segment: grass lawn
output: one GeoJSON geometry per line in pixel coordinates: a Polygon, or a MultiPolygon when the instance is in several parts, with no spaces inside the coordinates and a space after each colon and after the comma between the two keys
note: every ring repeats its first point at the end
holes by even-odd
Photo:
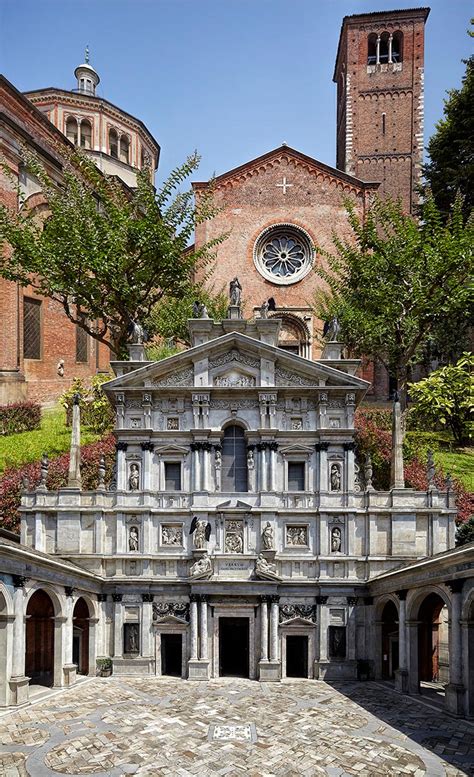
{"type": "MultiPolygon", "coordinates": [[[[0,474],[8,467],[24,464],[39,460],[44,451],[51,458],[69,450],[71,431],[65,424],[65,411],[62,407],[58,406],[54,408],[43,410],[41,428],[37,430],[6,436],[0,437],[0,474]]],[[[87,430],[81,429],[81,445],[100,439],[101,435],[91,433],[87,430]]]]}
{"type": "Polygon", "coordinates": [[[407,433],[407,438],[415,443],[418,450],[419,459],[426,461],[426,452],[429,447],[433,450],[435,464],[442,468],[444,473],[460,480],[468,491],[474,492],[474,447],[468,447],[460,448],[456,447],[452,436],[448,431],[425,432],[421,431],[411,431],[407,433]]]}

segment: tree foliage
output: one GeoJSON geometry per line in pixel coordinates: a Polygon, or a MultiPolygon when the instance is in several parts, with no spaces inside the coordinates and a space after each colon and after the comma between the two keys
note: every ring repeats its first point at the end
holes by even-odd
{"type": "Polygon", "coordinates": [[[465,61],[466,69],[461,88],[450,90],[444,106],[444,118],[437,123],[436,130],[426,147],[431,161],[424,167],[424,174],[437,205],[444,215],[449,213],[458,192],[463,196],[464,201],[463,206],[466,217],[471,212],[474,202],[474,55],[465,61]]]}
{"type": "Polygon", "coordinates": [[[316,293],[315,312],[323,321],[337,316],[341,326],[341,338],[354,354],[380,360],[396,380],[402,403],[406,405],[406,396],[409,366],[418,360],[433,330],[464,310],[469,298],[469,282],[473,265],[473,221],[464,224],[460,199],[456,201],[449,219],[445,224],[433,200],[430,196],[424,203],[420,221],[404,213],[400,202],[376,199],[363,220],[357,214],[353,203],[347,200],[346,207],[352,234],[345,240],[333,234],[335,253],[320,250],[327,263],[317,265],[316,271],[327,284],[316,293]]]}
{"type": "Polygon", "coordinates": [[[456,546],[459,546],[474,542],[474,516],[471,516],[469,520],[459,526],[456,532],[456,546]]]}
{"type": "Polygon", "coordinates": [[[415,404],[417,412],[432,420],[450,428],[456,441],[461,445],[467,445],[472,434],[474,411],[474,355],[466,352],[458,361],[456,365],[449,365],[435,371],[425,379],[415,384],[410,384],[410,395],[415,404]]]}
{"type": "Polygon", "coordinates": [[[103,175],[89,158],[79,151],[71,151],[64,166],[60,184],[53,180],[38,157],[24,152],[24,162],[40,184],[47,203],[48,217],[44,223],[27,205],[19,185],[17,191],[21,207],[19,212],[0,205],[0,245],[11,245],[12,257],[4,251],[0,261],[0,275],[25,286],[32,284],[37,292],[60,303],[69,319],[110,348],[115,355],[124,356],[128,329],[132,320],[144,321],[163,298],[186,299],[192,291],[194,274],[199,267],[205,273],[209,271],[214,249],[226,236],[219,236],[196,250],[186,250],[197,224],[213,217],[216,211],[212,201],[212,190],[195,205],[192,192],[179,190],[183,183],[198,166],[199,157],[195,154],[173,172],[157,193],[151,182],[148,170],[137,172],[137,189],[130,189],[116,178],[103,175]]]}
{"type": "Polygon", "coordinates": [[[193,318],[193,303],[198,302],[206,306],[209,318],[219,321],[226,318],[229,302],[227,294],[222,290],[216,294],[206,289],[201,284],[189,288],[189,293],[180,299],[173,297],[165,297],[153,308],[147,323],[147,328],[151,334],[156,334],[163,338],[170,339],[189,345],[188,319],[193,318]]]}

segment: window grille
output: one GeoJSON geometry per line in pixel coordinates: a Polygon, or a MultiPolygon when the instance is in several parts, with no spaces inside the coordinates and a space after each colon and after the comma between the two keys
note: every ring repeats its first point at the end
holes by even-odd
{"type": "Polygon", "coordinates": [[[85,330],[76,325],[76,362],[81,363],[88,363],[88,335],[85,330]]]}
{"type": "Polygon", "coordinates": [[[288,462],[288,491],[305,491],[305,466],[304,462],[288,462]]]}
{"type": "Polygon", "coordinates": [[[41,301],[25,297],[23,303],[23,350],[25,359],[41,359],[41,301]]]}
{"type": "Polygon", "coordinates": [[[181,491],[181,463],[177,462],[165,462],[165,491],[181,491]]]}

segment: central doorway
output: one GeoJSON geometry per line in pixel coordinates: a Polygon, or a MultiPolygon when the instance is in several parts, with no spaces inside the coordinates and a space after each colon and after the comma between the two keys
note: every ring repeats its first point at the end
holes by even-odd
{"type": "Polygon", "coordinates": [[[293,677],[308,678],[308,637],[304,635],[288,635],[286,638],[286,677],[293,677]]]}
{"type": "Polygon", "coordinates": [[[181,677],[182,673],[182,634],[169,633],[161,635],[161,674],[169,676],[181,677]]]}
{"type": "Polygon", "coordinates": [[[226,676],[249,677],[249,619],[245,618],[219,617],[219,672],[220,676],[226,676]]]}

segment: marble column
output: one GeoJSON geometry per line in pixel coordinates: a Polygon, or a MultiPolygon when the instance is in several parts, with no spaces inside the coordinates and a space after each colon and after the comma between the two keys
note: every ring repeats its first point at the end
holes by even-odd
{"type": "Polygon", "coordinates": [[[380,46],[381,40],[380,35],[378,35],[376,41],[376,63],[377,65],[380,64],[380,46]]]}
{"type": "Polygon", "coordinates": [[[388,49],[388,64],[392,64],[393,41],[393,34],[391,33],[389,34],[388,49]]]}
{"type": "Polygon", "coordinates": [[[208,612],[207,597],[201,595],[200,604],[200,634],[201,638],[200,643],[200,656],[201,660],[208,661],[208,612]]]}
{"type": "Polygon", "coordinates": [[[144,442],[141,446],[143,453],[143,469],[142,486],[145,491],[152,489],[152,468],[153,448],[153,444],[149,442],[144,442]]]}
{"type": "Polygon", "coordinates": [[[25,673],[25,627],[24,588],[25,577],[14,577],[14,612],[13,635],[12,677],[15,679],[24,677],[25,673]]]}
{"type": "Polygon", "coordinates": [[[123,626],[122,619],[123,621],[122,602],[122,594],[112,594],[112,599],[114,603],[114,658],[121,658],[123,654],[123,626]]]}
{"type": "Polygon", "coordinates": [[[270,661],[279,661],[278,636],[279,602],[279,596],[275,595],[271,595],[270,629],[270,661]]]}
{"type": "Polygon", "coordinates": [[[127,490],[127,486],[126,453],[128,446],[128,444],[124,442],[118,442],[116,446],[116,455],[117,465],[116,469],[117,473],[117,491],[123,491],[127,490]]]}
{"type": "Polygon", "coordinates": [[[272,492],[276,490],[276,477],[277,455],[277,443],[272,443],[269,451],[270,465],[270,479],[269,490],[272,492]]]}
{"type": "Polygon", "coordinates": [[[74,607],[73,602],[73,588],[69,587],[66,587],[66,594],[65,613],[66,617],[64,647],[64,664],[68,666],[73,664],[73,611],[74,607]]]}
{"type": "Polygon", "coordinates": [[[261,661],[268,661],[268,597],[262,595],[261,600],[260,608],[261,618],[261,661]]]}
{"type": "Polygon", "coordinates": [[[328,662],[328,640],[329,612],[326,606],[328,596],[318,596],[316,599],[319,611],[318,616],[320,636],[319,637],[320,644],[319,657],[320,662],[328,662]]]}
{"type": "Polygon", "coordinates": [[[349,661],[355,661],[356,657],[356,609],[358,601],[358,597],[353,597],[349,596],[347,599],[348,608],[347,615],[347,657],[349,661]]]}
{"type": "Polygon", "coordinates": [[[194,443],[192,447],[193,455],[193,470],[194,474],[193,491],[201,491],[201,468],[200,453],[199,444],[194,443]]]}
{"type": "Polygon", "coordinates": [[[191,660],[198,660],[198,607],[196,594],[191,594],[190,599],[190,629],[191,651],[191,660]]]}
{"type": "Polygon", "coordinates": [[[153,613],[153,594],[149,593],[142,593],[142,629],[141,652],[142,656],[152,657],[154,653],[152,641],[153,633],[152,627],[153,613]]]}
{"type": "Polygon", "coordinates": [[[210,445],[206,444],[203,448],[203,491],[210,491],[210,445]]]}
{"type": "Polygon", "coordinates": [[[260,450],[260,491],[267,491],[267,456],[266,445],[262,443],[260,450]]]}
{"type": "Polygon", "coordinates": [[[99,604],[99,618],[97,626],[97,654],[99,657],[108,656],[109,653],[107,641],[107,626],[106,622],[107,616],[107,594],[100,593],[96,596],[99,604]]]}
{"type": "Polygon", "coordinates": [[[396,592],[399,600],[399,666],[395,673],[395,687],[402,692],[407,692],[408,688],[408,673],[407,650],[406,617],[406,600],[407,590],[400,590],[396,592]]]}
{"type": "Polygon", "coordinates": [[[462,591],[464,580],[458,579],[446,583],[452,594],[450,627],[449,664],[449,682],[446,688],[446,705],[449,710],[458,716],[464,714],[464,703],[465,691],[463,683],[462,650],[461,612],[462,604],[462,591]]]}

